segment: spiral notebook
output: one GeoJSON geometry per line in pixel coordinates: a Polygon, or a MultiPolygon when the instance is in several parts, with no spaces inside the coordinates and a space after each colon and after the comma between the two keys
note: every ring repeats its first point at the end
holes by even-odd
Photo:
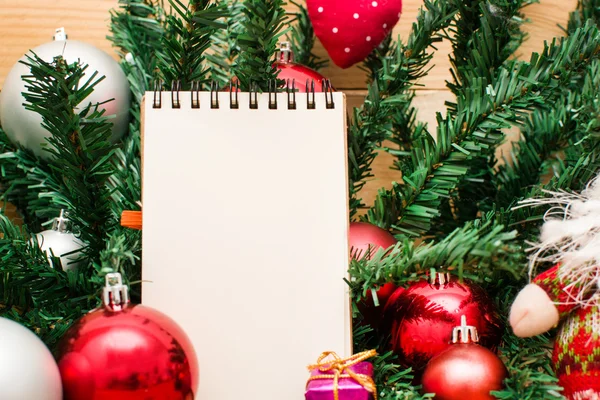
{"type": "Polygon", "coordinates": [[[337,91],[298,93],[291,90],[283,93],[193,92],[147,92],[144,108],[143,174],[143,303],[167,314],[182,326],[193,342],[200,366],[200,382],[197,400],[302,400],[308,375],[307,365],[315,362],[322,351],[332,350],[341,355],[351,355],[351,321],[349,291],[345,281],[348,264],[348,201],[345,96],[337,91]]]}

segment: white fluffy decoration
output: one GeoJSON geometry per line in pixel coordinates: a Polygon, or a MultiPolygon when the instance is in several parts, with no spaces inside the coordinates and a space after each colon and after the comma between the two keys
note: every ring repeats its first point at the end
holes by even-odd
{"type": "Polygon", "coordinates": [[[526,200],[520,203],[519,207],[548,205],[552,206],[545,214],[539,243],[532,244],[530,262],[530,275],[538,262],[560,263],[559,274],[562,280],[566,283],[565,292],[569,294],[570,299],[569,303],[577,303],[584,306],[594,304],[600,304],[598,297],[600,286],[600,176],[597,176],[581,194],[562,191],[557,192],[545,191],[550,197],[526,200]]]}

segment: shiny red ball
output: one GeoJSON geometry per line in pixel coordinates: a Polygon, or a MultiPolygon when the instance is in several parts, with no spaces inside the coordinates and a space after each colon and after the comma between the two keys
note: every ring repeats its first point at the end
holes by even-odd
{"type": "Polygon", "coordinates": [[[450,348],[433,358],[426,367],[422,379],[423,393],[436,393],[435,400],[491,400],[496,399],[489,392],[502,389],[503,382],[507,375],[506,369],[502,362],[492,351],[473,343],[467,344],[453,344],[450,348]]]}
{"type": "Polygon", "coordinates": [[[422,280],[405,289],[400,289],[391,297],[384,310],[382,332],[390,334],[390,344],[392,349],[399,357],[401,363],[418,371],[423,369],[430,359],[450,347],[453,327],[461,325],[461,316],[466,316],[468,325],[475,326],[479,333],[481,345],[494,349],[501,341],[501,324],[498,312],[492,300],[482,288],[466,280],[462,283],[452,276],[449,282],[432,284],[427,280],[422,280]]]}
{"type": "Polygon", "coordinates": [[[103,308],[92,311],[74,324],[67,332],[59,345],[58,352],[59,367],[62,379],[65,400],[193,400],[198,382],[198,366],[196,356],[191,343],[181,328],[167,316],[153,309],[140,305],[132,305],[122,311],[109,311],[103,308]]]}
{"type": "Polygon", "coordinates": [[[326,78],[318,72],[310,68],[303,65],[290,62],[276,62],[275,65],[280,71],[277,78],[287,82],[289,79],[289,84],[290,86],[295,79],[295,86],[298,92],[305,93],[306,91],[306,82],[309,81],[309,86],[313,80],[315,84],[315,92],[322,92],[322,87],[321,82],[326,78]]]}
{"type": "MultiPolygon", "coordinates": [[[[369,223],[361,222],[351,222],[349,230],[349,245],[351,258],[359,259],[364,257],[369,258],[377,252],[380,248],[386,249],[397,243],[396,239],[387,231],[369,223]]],[[[398,287],[393,283],[389,282],[376,289],[376,294],[378,299],[379,307],[375,306],[374,300],[370,292],[367,292],[367,296],[358,305],[359,310],[363,316],[366,323],[376,327],[379,323],[383,309],[389,298],[398,287]]]]}

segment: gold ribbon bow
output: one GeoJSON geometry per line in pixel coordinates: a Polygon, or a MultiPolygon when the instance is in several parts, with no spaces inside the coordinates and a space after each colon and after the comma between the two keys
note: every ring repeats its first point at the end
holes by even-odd
{"type": "Polygon", "coordinates": [[[344,378],[351,378],[373,394],[374,400],[377,400],[377,392],[375,384],[371,376],[356,373],[352,371],[350,367],[378,354],[373,350],[369,350],[354,355],[345,359],[341,359],[335,352],[329,351],[322,353],[315,364],[308,366],[309,372],[318,368],[322,374],[314,375],[309,378],[307,383],[314,380],[325,379],[333,379],[334,400],[339,400],[339,379],[344,378]],[[333,359],[326,360],[329,356],[333,359]]]}

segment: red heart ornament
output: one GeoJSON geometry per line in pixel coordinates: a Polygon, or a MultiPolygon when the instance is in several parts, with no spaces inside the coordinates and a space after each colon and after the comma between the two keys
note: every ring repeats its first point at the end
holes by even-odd
{"type": "Polygon", "coordinates": [[[307,0],[307,9],[316,35],[320,40],[335,64],[342,68],[347,68],[365,59],[383,40],[399,20],[402,9],[402,0],[307,0]]]}

